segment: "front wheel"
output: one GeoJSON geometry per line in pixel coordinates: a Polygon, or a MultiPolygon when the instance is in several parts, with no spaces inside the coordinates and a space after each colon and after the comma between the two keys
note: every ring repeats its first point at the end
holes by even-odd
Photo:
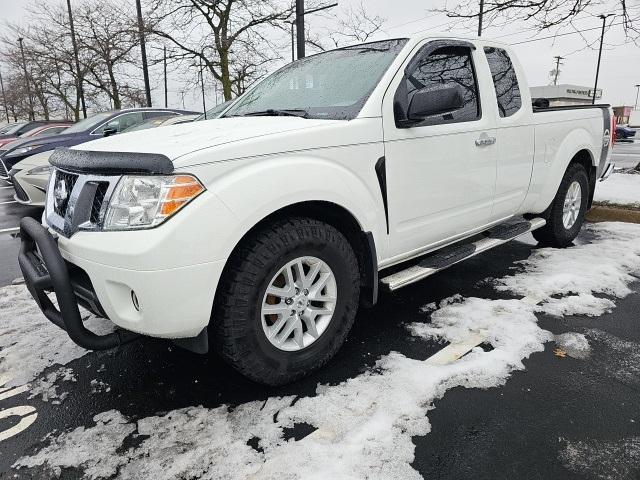
{"type": "Polygon", "coordinates": [[[554,200],[544,216],[547,222],[545,226],[532,232],[534,237],[541,245],[562,248],[569,246],[577,236],[584,222],[589,196],[589,182],[587,173],[581,164],[570,164],[566,171],[554,200]]]}
{"type": "Polygon", "coordinates": [[[337,351],[344,341],[352,325],[357,310],[360,286],[358,264],[354,251],[345,236],[332,226],[314,219],[296,217],[276,222],[250,235],[230,259],[216,297],[211,325],[213,341],[217,351],[239,372],[257,382],[270,385],[278,385],[290,382],[308,374],[325,364],[337,351]]]}

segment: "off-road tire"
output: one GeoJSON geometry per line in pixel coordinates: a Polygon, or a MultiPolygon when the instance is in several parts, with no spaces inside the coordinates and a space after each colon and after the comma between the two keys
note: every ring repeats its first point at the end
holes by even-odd
{"type": "Polygon", "coordinates": [[[253,381],[272,386],[290,383],[318,369],[329,361],[343,344],[353,324],[357,310],[360,290],[360,276],[357,258],[350,244],[343,234],[332,226],[318,220],[302,217],[290,217],[273,223],[250,234],[231,256],[220,283],[214,303],[210,328],[210,336],[214,349],[239,372],[253,381]],[[321,259],[331,268],[336,280],[338,293],[334,315],[324,333],[314,342],[302,350],[290,352],[280,350],[269,341],[262,327],[261,306],[267,286],[274,276],[287,262],[301,256],[311,256],[321,259]]]}
{"type": "Polygon", "coordinates": [[[577,236],[581,229],[585,218],[589,196],[589,179],[584,167],[581,164],[571,163],[567,169],[554,199],[552,203],[546,211],[541,215],[547,222],[545,226],[532,232],[534,238],[538,241],[540,245],[559,248],[564,248],[571,245],[573,241],[577,236]],[[579,182],[581,189],[581,203],[579,212],[576,220],[572,227],[568,229],[564,226],[563,219],[563,209],[566,196],[570,186],[574,182],[579,182]]]}

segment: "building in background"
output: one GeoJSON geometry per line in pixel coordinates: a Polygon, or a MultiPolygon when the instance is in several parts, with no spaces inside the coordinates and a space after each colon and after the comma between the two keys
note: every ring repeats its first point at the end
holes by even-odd
{"type": "MultiPolygon", "coordinates": [[[[592,103],[593,92],[592,88],[583,86],[567,84],[560,84],[558,85],[552,85],[531,87],[532,100],[543,98],[549,100],[550,107],[559,106],[583,105],[592,103]]],[[[602,98],[602,89],[597,89],[596,94],[596,101],[602,98]]]]}
{"type": "Polygon", "coordinates": [[[630,124],[631,118],[633,111],[633,106],[614,106],[613,109],[614,115],[616,118],[618,124],[630,124]]]}

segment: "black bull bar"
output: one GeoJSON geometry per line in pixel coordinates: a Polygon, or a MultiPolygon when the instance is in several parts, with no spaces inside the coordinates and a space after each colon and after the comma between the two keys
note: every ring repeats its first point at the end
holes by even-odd
{"type": "Polygon", "coordinates": [[[21,220],[20,227],[21,245],[18,258],[19,264],[24,277],[27,288],[48,320],[65,331],[74,342],[84,348],[91,350],[108,350],[130,342],[138,338],[138,334],[126,330],[120,329],[105,335],[99,335],[87,329],[84,325],[80,312],[78,298],[71,280],[67,266],[58,248],[56,241],[49,231],[33,218],[26,217],[21,220]],[[46,293],[53,292],[57,299],[58,309],[46,293]]]}

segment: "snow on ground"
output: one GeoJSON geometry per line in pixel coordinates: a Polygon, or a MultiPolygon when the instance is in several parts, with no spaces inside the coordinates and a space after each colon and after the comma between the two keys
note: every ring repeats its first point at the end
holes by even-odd
{"type": "MultiPolygon", "coordinates": [[[[316,397],[273,397],[264,402],[252,402],[234,407],[223,406],[216,408],[191,407],[148,418],[128,419],[115,410],[94,416],[95,426],[78,428],[51,439],[49,445],[32,456],[20,459],[14,467],[44,467],[56,476],[66,467],[78,467],[84,470],[86,478],[153,479],[195,478],[256,479],[418,479],[421,475],[410,466],[415,456],[412,436],[428,434],[431,427],[427,416],[435,401],[453,387],[490,388],[503,384],[512,372],[524,368],[522,361],[556,337],[537,326],[535,312],[548,310],[555,314],[599,314],[613,307],[613,302],[601,303],[593,293],[605,293],[613,297],[625,296],[640,269],[640,226],[610,223],[588,227],[595,237],[592,244],[582,244],[562,252],[551,249],[538,250],[517,268],[522,271],[495,281],[498,288],[526,298],[494,300],[456,296],[442,303],[430,316],[430,322],[412,324],[409,328],[414,336],[458,342],[480,333],[493,348],[490,352],[477,347],[457,361],[444,365],[435,365],[394,352],[380,358],[374,369],[337,385],[318,385],[316,397]],[[299,440],[285,438],[285,429],[302,423],[315,427],[314,432],[299,440]],[[122,452],[121,444],[129,437],[135,437],[134,446],[122,452]],[[543,301],[542,305],[534,305],[533,298],[543,301]]],[[[568,343],[581,343],[576,336],[563,338],[568,343]]]]}
{"type": "Polygon", "coordinates": [[[594,201],[601,204],[608,204],[640,208],[640,175],[634,174],[628,174],[614,173],[605,181],[597,183],[594,197],[594,201]]]}
{"type": "MultiPolygon", "coordinates": [[[[46,369],[54,365],[65,365],[89,352],[74,344],[64,332],[45,318],[24,285],[0,288],[0,386],[11,387],[20,385],[30,382],[46,369]]],[[[87,327],[101,334],[111,326],[102,320],[94,317],[86,322],[87,327]]]]}
{"type": "Polygon", "coordinates": [[[55,385],[59,382],[76,382],[77,380],[71,369],[62,367],[49,373],[33,382],[29,390],[29,398],[33,398],[37,396],[41,396],[42,400],[46,402],[50,401],[54,404],[60,404],[65,400],[68,395],[68,392],[59,393],[58,390],[59,385],[55,385]]]}
{"type": "Polygon", "coordinates": [[[584,334],[573,332],[566,333],[554,336],[554,339],[558,347],[571,357],[580,359],[584,359],[589,356],[591,349],[588,339],[584,334]]]}
{"type": "Polygon", "coordinates": [[[640,437],[629,437],[611,441],[567,442],[565,449],[561,455],[561,459],[567,468],[587,478],[602,480],[638,480],[638,467],[640,463],[640,437]]]}

